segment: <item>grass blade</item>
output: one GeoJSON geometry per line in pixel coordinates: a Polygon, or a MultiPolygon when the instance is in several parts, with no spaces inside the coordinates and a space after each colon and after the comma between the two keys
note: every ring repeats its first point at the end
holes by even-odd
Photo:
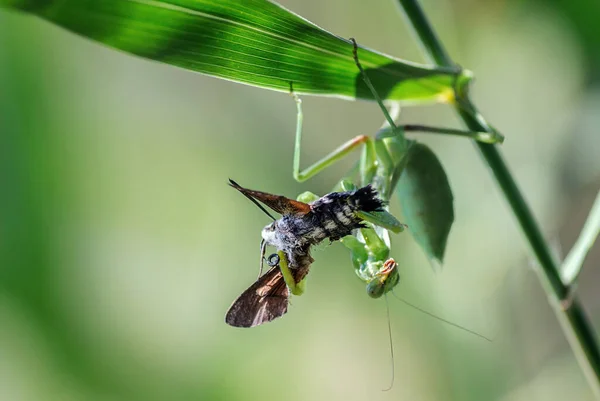
{"type": "MultiPolygon", "coordinates": [[[[291,85],[296,93],[354,98],[372,99],[372,95],[363,82],[353,61],[351,43],[324,30],[276,4],[265,0],[0,0],[0,6],[19,9],[38,16],[75,33],[132,54],[220,78],[273,90],[288,92],[291,85]]],[[[444,102],[453,99],[453,85],[458,75],[469,76],[468,72],[462,72],[455,68],[433,67],[406,62],[362,47],[359,51],[361,60],[378,92],[385,99],[412,102],[444,102]]]]}

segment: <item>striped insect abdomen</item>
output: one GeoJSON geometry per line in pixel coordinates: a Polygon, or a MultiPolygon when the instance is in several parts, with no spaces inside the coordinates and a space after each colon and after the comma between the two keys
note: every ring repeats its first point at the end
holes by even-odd
{"type": "Polygon", "coordinates": [[[285,252],[289,259],[290,269],[298,268],[300,264],[299,258],[310,253],[310,246],[315,245],[326,239],[335,241],[351,234],[353,230],[364,226],[361,218],[357,215],[357,211],[371,212],[383,209],[383,203],[377,196],[376,192],[370,185],[356,190],[344,192],[335,192],[328,194],[309,204],[310,212],[303,214],[285,214],[278,220],[263,229],[263,237],[267,243],[285,252]]]}
{"type": "Polygon", "coordinates": [[[334,192],[326,195],[311,204],[311,211],[306,217],[311,220],[312,230],[308,236],[316,243],[326,239],[334,241],[351,234],[352,230],[363,227],[362,220],[355,212],[360,211],[369,212],[382,210],[383,202],[379,199],[375,190],[370,185],[353,191],[341,192],[334,192]]]}

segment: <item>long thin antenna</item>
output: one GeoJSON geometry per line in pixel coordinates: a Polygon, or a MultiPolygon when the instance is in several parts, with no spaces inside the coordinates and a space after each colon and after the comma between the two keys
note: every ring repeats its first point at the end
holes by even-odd
{"type": "Polygon", "coordinates": [[[267,215],[273,220],[277,220],[258,202],[258,201],[247,194],[240,189],[244,189],[241,186],[231,179],[229,179],[229,185],[241,192],[242,194],[250,200],[258,207],[267,215]]]}
{"type": "Polygon", "coordinates": [[[391,360],[391,382],[388,388],[381,390],[384,391],[388,391],[392,389],[394,384],[395,376],[395,362],[394,353],[393,340],[391,323],[389,303],[388,304],[387,294],[384,294],[385,301],[386,305],[387,317],[388,328],[389,340],[391,360]]]}
{"type": "Polygon", "coordinates": [[[401,298],[392,290],[392,295],[399,300],[409,306],[429,316],[447,324],[464,331],[476,336],[489,342],[493,340],[483,335],[469,329],[447,320],[433,314],[405,300],[401,298]]]}

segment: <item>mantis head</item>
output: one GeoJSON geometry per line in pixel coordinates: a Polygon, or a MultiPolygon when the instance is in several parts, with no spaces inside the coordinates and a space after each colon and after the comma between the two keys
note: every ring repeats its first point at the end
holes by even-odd
{"type": "Polygon", "coordinates": [[[383,265],[375,275],[373,279],[368,282],[366,288],[368,295],[373,298],[378,298],[390,291],[399,283],[398,263],[392,258],[388,258],[383,264],[383,265]]]}

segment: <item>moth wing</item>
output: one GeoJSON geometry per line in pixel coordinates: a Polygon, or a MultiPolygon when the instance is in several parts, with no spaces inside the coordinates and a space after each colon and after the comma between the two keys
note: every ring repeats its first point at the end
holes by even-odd
{"type": "Polygon", "coordinates": [[[309,204],[285,197],[285,196],[271,194],[264,192],[247,189],[242,187],[234,181],[230,179],[229,184],[250,199],[259,201],[278,213],[283,215],[286,214],[298,214],[303,215],[311,211],[311,208],[309,204]]]}
{"type": "Polygon", "coordinates": [[[287,311],[289,295],[289,291],[286,285],[281,272],[277,265],[262,276],[236,299],[231,306],[228,311],[225,318],[226,323],[235,327],[253,327],[273,320],[284,315],[287,311]]]}

